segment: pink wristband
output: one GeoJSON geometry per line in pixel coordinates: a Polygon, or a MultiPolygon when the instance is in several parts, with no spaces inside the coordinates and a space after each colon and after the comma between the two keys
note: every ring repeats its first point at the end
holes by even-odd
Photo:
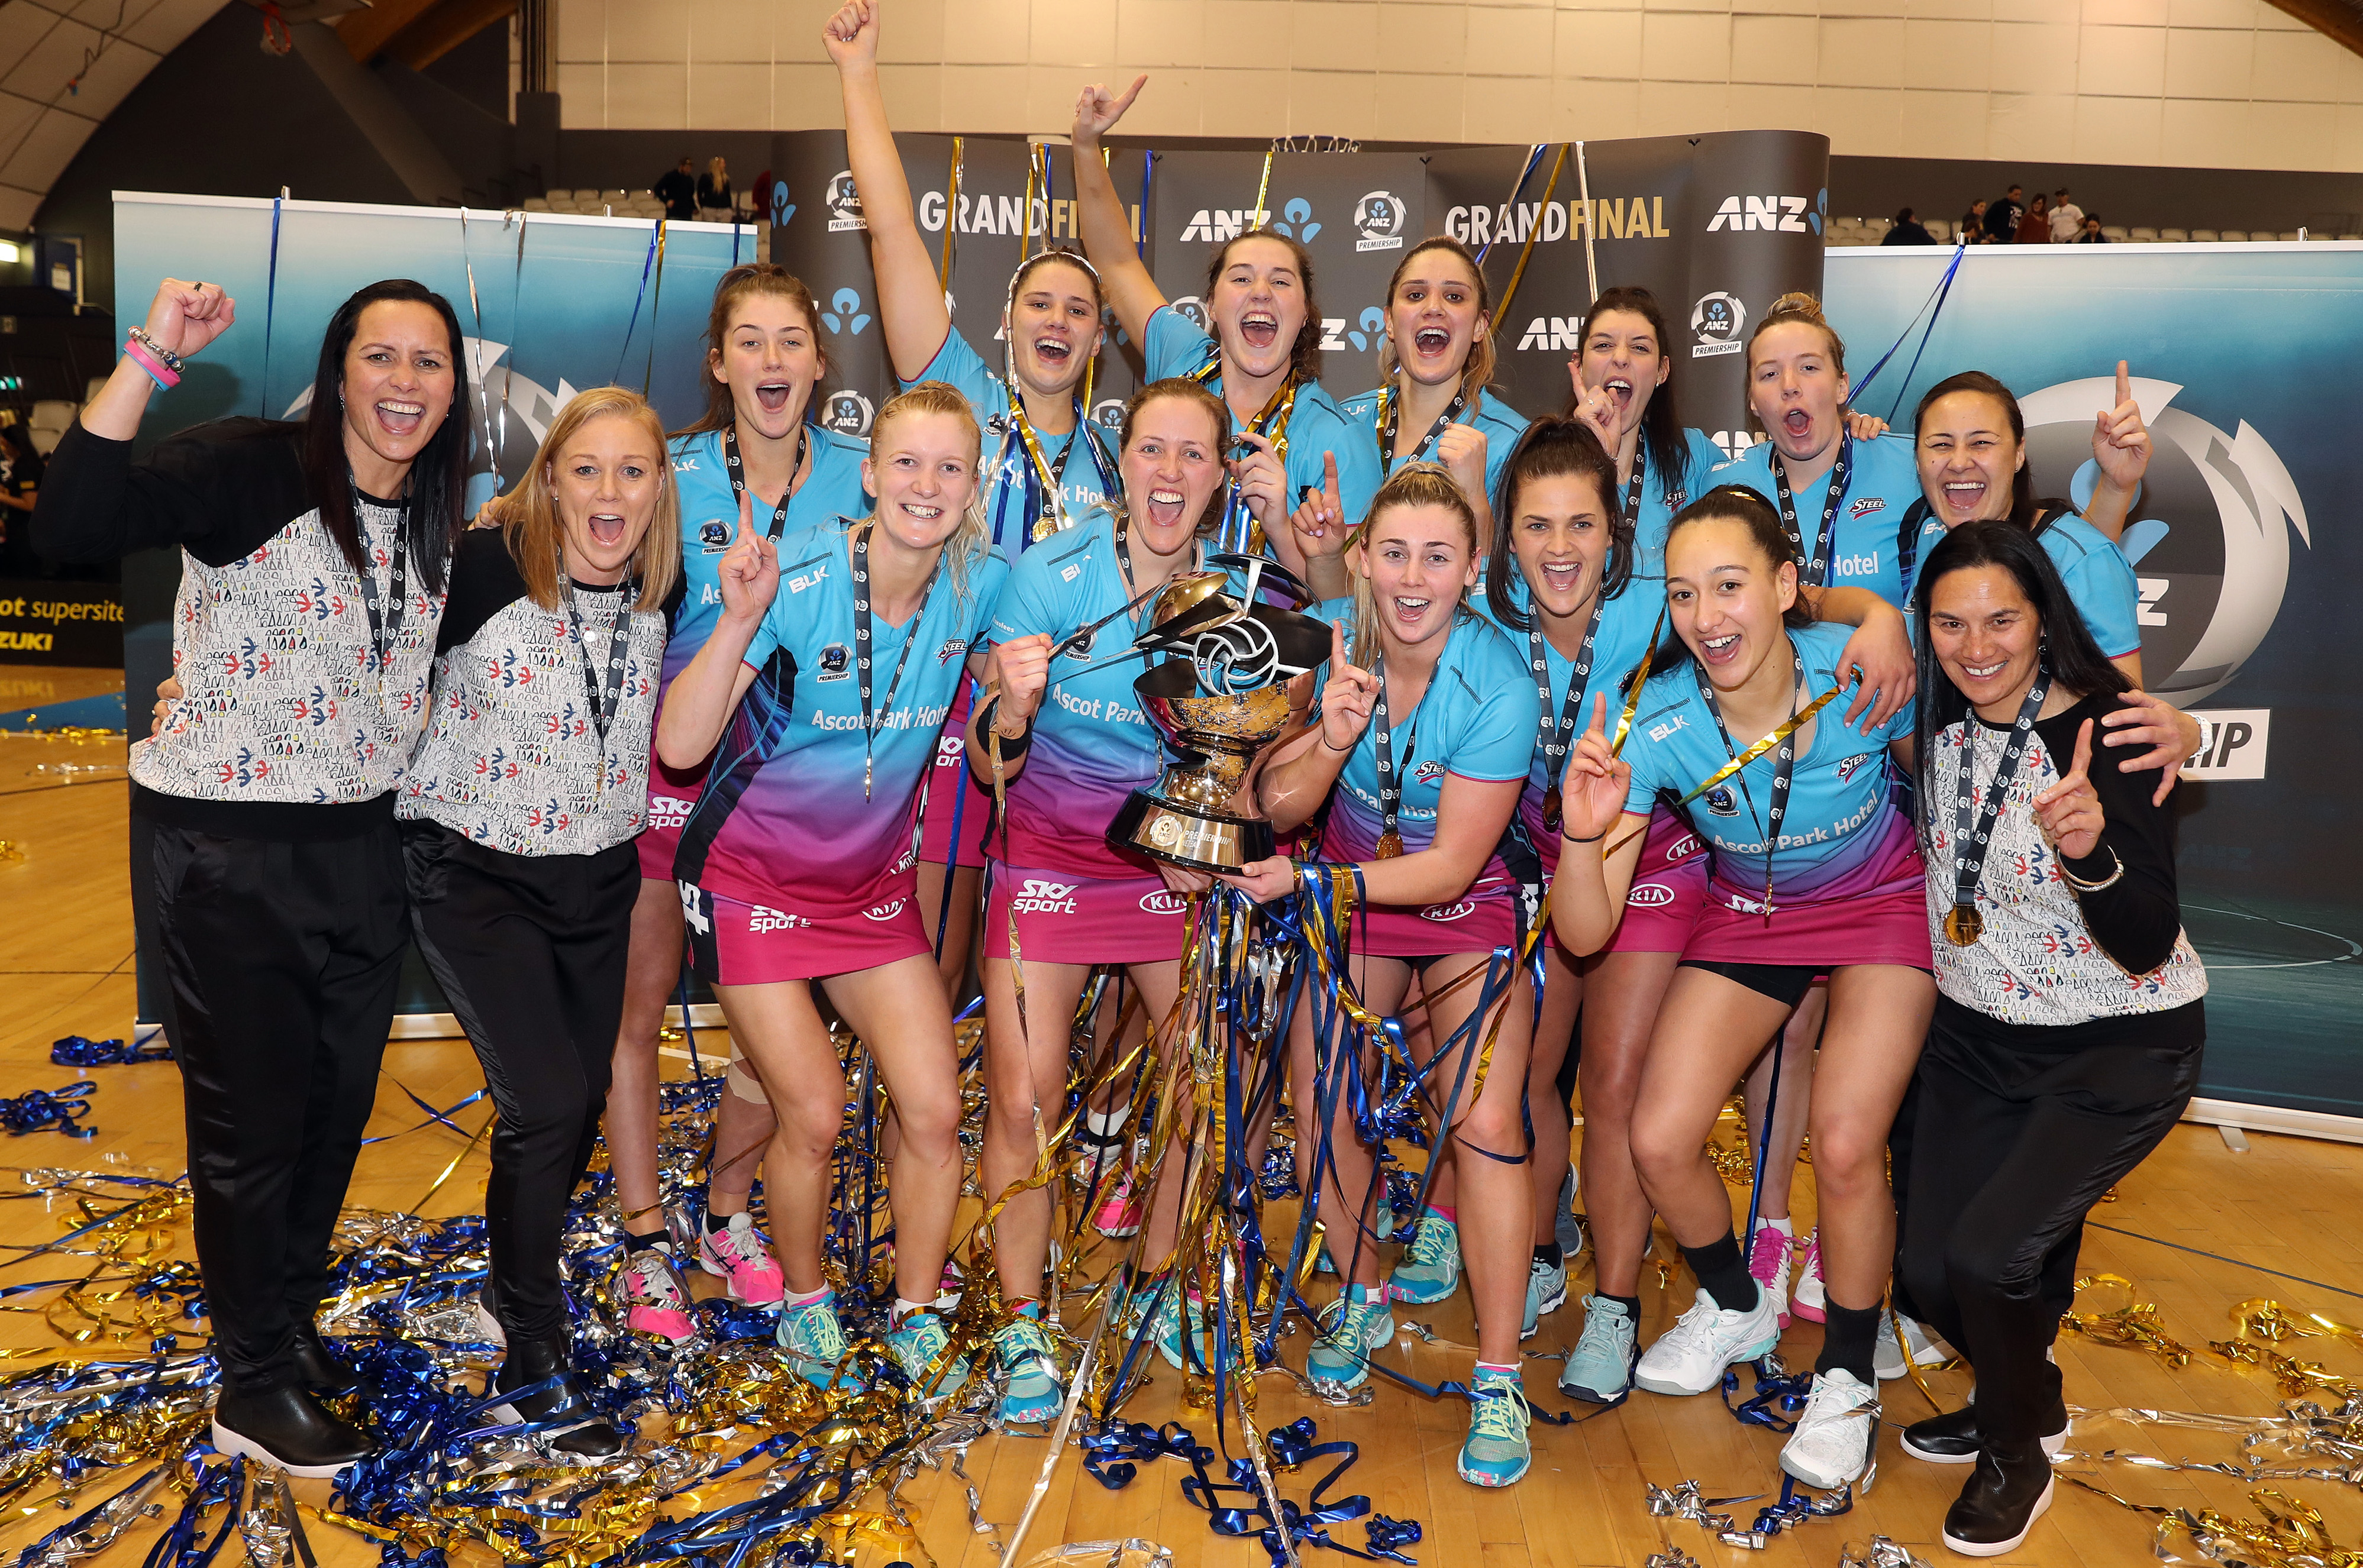
{"type": "Polygon", "coordinates": [[[140,366],[163,389],[170,390],[177,386],[180,377],[136,340],[127,340],[124,348],[126,354],[140,366]]]}

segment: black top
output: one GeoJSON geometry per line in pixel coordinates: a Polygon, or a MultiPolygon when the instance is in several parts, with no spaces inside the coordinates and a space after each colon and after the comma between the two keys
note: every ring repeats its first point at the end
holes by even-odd
{"type": "MultiPolygon", "coordinates": [[[[526,583],[507,547],[504,529],[483,526],[464,532],[455,551],[450,589],[435,650],[438,656],[468,643],[499,612],[529,594],[526,583]]],[[[671,593],[660,608],[668,624],[685,599],[686,573],[678,576],[671,593]]],[[[594,595],[616,592],[621,585],[588,584],[575,581],[577,594],[594,595]]]]}
{"type": "Polygon", "coordinates": [[[730,207],[733,204],[733,193],[731,185],[727,176],[718,182],[710,173],[699,176],[696,185],[697,206],[704,208],[730,207]]]}
{"type": "Polygon", "coordinates": [[[1923,224],[1915,219],[1909,222],[1898,224],[1890,228],[1881,240],[1881,246],[1910,245],[1934,245],[1938,243],[1923,224]]]}
{"type": "Polygon", "coordinates": [[[128,461],[129,442],[95,436],[76,422],[52,454],[32,523],[36,549],[52,559],[73,562],[108,561],[142,547],[183,547],[205,565],[222,567],[246,557],[316,505],[302,462],[303,425],[296,422],[235,417],[195,425],[159,444],[143,463],[128,461]]]}
{"type": "Polygon", "coordinates": [[[2094,722],[2088,777],[2106,821],[2092,854],[2079,860],[2061,856],[2061,866],[2080,881],[2095,882],[2107,878],[2121,861],[2125,874],[2108,889],[2076,895],[2088,930],[2111,958],[2129,974],[2145,975],[2168,961],[2181,928],[2175,863],[2177,823],[2171,804],[2152,804],[2158,782],[2157,770],[2125,771],[2123,764],[2141,755],[2144,747],[2106,745],[2111,730],[2100,719],[2121,705],[2115,694],[2095,693],[2034,726],[2049,754],[2063,764],[2072,761],[2079,727],[2086,718],[2094,722]]]}
{"type": "Polygon", "coordinates": [[[680,219],[693,219],[697,186],[692,176],[675,168],[662,176],[651,187],[651,193],[664,204],[669,217],[680,219]]]}

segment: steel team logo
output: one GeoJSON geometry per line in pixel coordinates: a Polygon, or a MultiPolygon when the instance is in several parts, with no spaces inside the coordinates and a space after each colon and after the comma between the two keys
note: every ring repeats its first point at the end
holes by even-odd
{"type": "Polygon", "coordinates": [[[826,400],[819,414],[819,422],[823,426],[838,434],[853,437],[866,437],[874,418],[875,409],[871,400],[862,392],[849,390],[833,392],[826,400]]]}
{"type": "Polygon", "coordinates": [[[1437,759],[1428,759],[1419,763],[1412,772],[1415,781],[1422,784],[1435,783],[1442,779],[1446,770],[1444,763],[1437,759]]]}
{"type": "MultiPolygon", "coordinates": [[[[2284,463],[2261,434],[2242,419],[2233,434],[2169,403],[2184,389],[2176,383],[2136,378],[2130,385],[2153,437],[2152,460],[2120,544],[2138,580],[2145,683],[2185,708],[2203,701],[2226,685],[2263,642],[2281,604],[2291,569],[2291,530],[2309,550],[2312,537],[2302,502],[2284,463]]],[[[2094,411],[2114,403],[2113,378],[2091,378],[2047,386],[2021,399],[2036,494],[2070,494],[2080,506],[2088,502],[2099,475],[2090,447],[2094,411]]]]}
{"type": "Polygon", "coordinates": [[[1367,193],[1357,202],[1352,221],[1359,237],[1355,250],[1362,252],[1402,248],[1404,244],[1404,230],[1408,216],[1406,204],[1393,193],[1382,190],[1367,193]]]}
{"type": "Polygon", "coordinates": [[[1690,323],[1694,341],[1692,350],[1693,358],[1707,358],[1739,352],[1743,346],[1740,338],[1747,315],[1743,303],[1732,293],[1719,291],[1707,293],[1695,302],[1690,323]]]}
{"type": "Polygon", "coordinates": [[[831,214],[827,227],[831,233],[866,230],[867,226],[860,196],[851,171],[839,171],[828,182],[825,195],[825,204],[831,214]]]}

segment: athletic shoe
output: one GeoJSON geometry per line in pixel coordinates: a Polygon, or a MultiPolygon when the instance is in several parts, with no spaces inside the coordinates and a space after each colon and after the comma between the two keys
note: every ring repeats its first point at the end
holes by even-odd
{"type": "Polygon", "coordinates": [[[1876,1384],[1867,1386],[1847,1371],[1839,1369],[1814,1375],[1807,1404],[1781,1454],[1781,1468],[1805,1485],[1826,1491],[1859,1480],[1873,1466],[1880,1405],[1876,1384]]]}
{"type": "Polygon", "coordinates": [[[849,1348],[838,1314],[833,1288],[814,1301],[782,1308],[775,1337],[793,1373],[819,1388],[858,1388],[859,1375],[846,1364],[849,1348]]]}
{"type": "Polygon", "coordinates": [[[1880,1380],[1890,1381],[1907,1376],[1906,1348],[1908,1344],[1911,1363],[1923,1367],[1939,1366],[1948,1358],[1916,1320],[1899,1313],[1885,1311],[1881,1313],[1874,1355],[1874,1372],[1880,1380]],[[1897,1323],[1902,1324],[1903,1339],[1897,1337],[1897,1323]]]}
{"type": "Polygon", "coordinates": [[[1808,1237],[1803,1247],[1795,1285],[1790,1297],[1789,1309],[1795,1319],[1816,1323],[1825,1322],[1826,1298],[1821,1269],[1817,1227],[1808,1237]]]}
{"type": "Polygon", "coordinates": [[[1943,1531],[1945,1545],[1955,1553],[1977,1557],[2000,1556],[2017,1548],[2053,1501],[2055,1483],[2050,1464],[2042,1451],[2029,1446],[2014,1454],[1980,1453],[1974,1472],[1947,1515],[1943,1531]]]}
{"type": "Polygon", "coordinates": [[[327,1479],[377,1451],[372,1439],[323,1407],[308,1390],[290,1385],[261,1395],[243,1395],[226,1387],[217,1394],[210,1431],[211,1444],[224,1456],[245,1456],[277,1466],[296,1478],[327,1479]]]}
{"type": "Polygon", "coordinates": [[[1422,1306],[1440,1302],[1452,1296],[1458,1286],[1461,1263],[1457,1222],[1430,1209],[1422,1216],[1408,1252],[1387,1281],[1387,1294],[1392,1299],[1422,1306]]]}
{"type": "Polygon", "coordinates": [[[1102,1234],[1112,1239],[1124,1239],[1137,1234],[1141,1228],[1143,1206],[1136,1193],[1132,1177],[1127,1174],[1106,1190],[1094,1214],[1093,1226],[1102,1234]]]}
{"type": "Polygon", "coordinates": [[[725,1230],[702,1230],[699,1246],[700,1267],[725,1281],[727,1293],[732,1300],[749,1305],[767,1306],[780,1303],[785,1295],[783,1275],[764,1237],[754,1229],[751,1216],[743,1212],[731,1216],[725,1230]]]}
{"type": "Polygon", "coordinates": [[[1673,1396],[1693,1396],[1717,1387],[1725,1367],[1762,1356],[1777,1346],[1779,1331],[1773,1300],[1760,1290],[1752,1309],[1736,1311],[1721,1309],[1708,1290],[1697,1290],[1695,1305],[1640,1356],[1633,1377],[1636,1385],[1652,1392],[1673,1396]]]}
{"type": "Polygon", "coordinates": [[[1759,1223],[1749,1252],[1749,1271],[1762,1290],[1775,1299],[1779,1326],[1785,1330],[1792,1321],[1789,1301],[1789,1281],[1793,1238],[1791,1233],[1768,1221],[1759,1223]]]}
{"type": "Polygon", "coordinates": [[[1531,1466],[1532,1452],[1528,1431],[1532,1417],[1517,1370],[1481,1367],[1471,1376],[1470,1430],[1458,1458],[1458,1473],[1464,1481],[1484,1487],[1505,1487],[1521,1479],[1531,1466]]]}
{"type": "Polygon", "coordinates": [[[1568,1359],[1558,1385],[1564,1394],[1605,1407],[1619,1404],[1629,1395],[1639,1353],[1636,1320],[1627,1314],[1622,1304],[1596,1295],[1587,1295],[1583,1302],[1584,1322],[1581,1336],[1568,1359]]]}
{"type": "MultiPolygon", "coordinates": [[[[1160,1356],[1174,1369],[1204,1374],[1212,1368],[1215,1352],[1215,1337],[1208,1328],[1203,1303],[1193,1297],[1187,1304],[1191,1345],[1186,1360],[1183,1348],[1182,1304],[1176,1298],[1181,1292],[1169,1288],[1158,1301],[1154,1315],[1153,1342],[1160,1356]]],[[[1229,1367],[1235,1371],[1241,1364],[1242,1346],[1234,1342],[1230,1348],[1229,1367]]]]}
{"type": "Polygon", "coordinates": [[[958,1389],[967,1377],[968,1366],[965,1357],[954,1357],[944,1363],[930,1386],[928,1378],[949,1342],[949,1334],[942,1318],[931,1310],[921,1309],[911,1311],[885,1336],[888,1349],[914,1387],[930,1398],[949,1395],[958,1389]]]}
{"type": "Polygon", "coordinates": [[[1521,1329],[1521,1339],[1530,1338],[1537,1331],[1540,1317],[1555,1311],[1565,1303],[1568,1286],[1568,1272],[1563,1255],[1558,1264],[1547,1264],[1538,1258],[1532,1261],[1521,1329]]]}
{"type": "MultiPolygon", "coordinates": [[[[1396,1234],[1394,1215],[1389,1204],[1381,1202],[1376,1207],[1371,1235],[1371,1242],[1385,1242],[1402,1240],[1396,1234]]],[[[1326,1236],[1316,1249],[1315,1270],[1320,1274],[1335,1275],[1339,1273],[1330,1254],[1326,1236]]]]}
{"type": "MultiPolygon", "coordinates": [[[[1974,1403],[1957,1410],[1929,1418],[1904,1428],[1900,1441],[1904,1452],[1924,1462],[1943,1464],[1975,1463],[1983,1446],[1976,1425],[1974,1403]]],[[[2058,1430],[2037,1440],[2046,1453],[2055,1455],[2064,1450],[2073,1428],[2063,1408],[2058,1430]]]]}
{"type": "Polygon", "coordinates": [[[1056,1417],[1064,1397],[1049,1339],[1041,1323],[1039,1304],[1029,1304],[994,1336],[994,1357],[1006,1375],[1006,1385],[995,1412],[1004,1422],[1034,1422],[1056,1417]]]}
{"type": "Polygon", "coordinates": [[[650,1246],[632,1252],[616,1275],[614,1291],[626,1304],[627,1329],[679,1345],[693,1337],[694,1330],[689,1312],[691,1296],[669,1249],[650,1246]]]}
{"type": "Polygon", "coordinates": [[[1368,1353],[1383,1347],[1392,1340],[1394,1329],[1386,1287],[1375,1287],[1369,1300],[1355,1299],[1356,1287],[1351,1286],[1321,1312],[1322,1331],[1307,1355],[1306,1375],[1326,1392],[1348,1393],[1369,1380],[1368,1353]]]}

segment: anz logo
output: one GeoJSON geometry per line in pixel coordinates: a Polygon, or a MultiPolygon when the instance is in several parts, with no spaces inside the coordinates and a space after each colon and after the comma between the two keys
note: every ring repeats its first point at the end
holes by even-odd
{"type": "Polygon", "coordinates": [[[1767,230],[1779,232],[1823,234],[1827,204],[1826,187],[1811,198],[1792,195],[1732,195],[1725,198],[1707,225],[1707,232],[1767,230]]]}
{"type": "Polygon", "coordinates": [[[1354,329],[1348,330],[1346,318],[1323,318],[1323,335],[1321,346],[1325,351],[1345,351],[1348,347],[1357,351],[1368,350],[1381,340],[1384,331],[1386,320],[1383,310],[1377,305],[1366,306],[1357,319],[1354,329]]]}

